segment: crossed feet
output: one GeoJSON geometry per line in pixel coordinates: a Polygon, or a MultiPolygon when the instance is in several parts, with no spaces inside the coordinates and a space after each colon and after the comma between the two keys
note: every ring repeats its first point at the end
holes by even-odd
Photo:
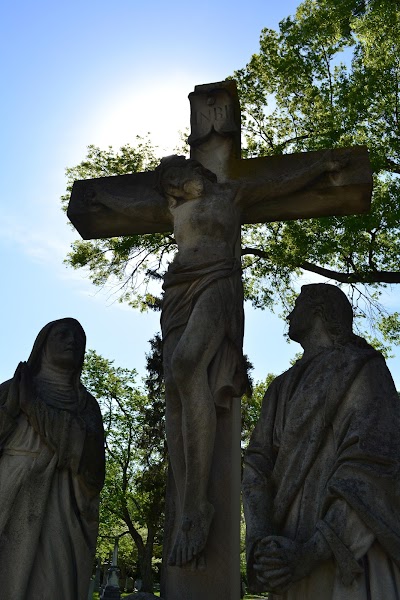
{"type": "Polygon", "coordinates": [[[208,501],[201,504],[199,509],[184,513],[182,517],[181,526],[168,561],[169,566],[182,566],[192,561],[192,567],[198,569],[205,568],[205,560],[203,551],[207,541],[209,530],[214,514],[214,507],[208,501]]]}

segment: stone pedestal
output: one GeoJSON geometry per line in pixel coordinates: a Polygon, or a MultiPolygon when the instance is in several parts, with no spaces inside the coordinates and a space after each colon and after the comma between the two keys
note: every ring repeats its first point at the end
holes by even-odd
{"type": "Polygon", "coordinates": [[[240,596],[240,485],[241,481],[240,440],[240,398],[233,399],[231,410],[218,412],[217,431],[209,490],[209,497],[215,508],[215,513],[205,551],[206,565],[205,570],[194,570],[191,566],[179,567],[171,567],[167,565],[167,560],[175,535],[176,528],[175,509],[175,492],[173,478],[169,477],[167,496],[167,510],[165,532],[161,596],[165,600],[239,600],[240,596]]]}
{"type": "Polygon", "coordinates": [[[119,587],[115,587],[113,586],[107,585],[105,589],[101,598],[101,600],[120,600],[121,596],[119,587]]]}
{"type": "Polygon", "coordinates": [[[109,570],[108,582],[101,596],[101,600],[120,600],[121,598],[120,590],[118,582],[118,577],[119,569],[115,566],[111,566],[109,570]]]}

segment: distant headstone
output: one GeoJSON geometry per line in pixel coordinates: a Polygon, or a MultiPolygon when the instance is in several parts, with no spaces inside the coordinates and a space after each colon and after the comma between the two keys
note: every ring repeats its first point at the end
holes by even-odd
{"type": "Polygon", "coordinates": [[[126,579],[125,589],[127,593],[130,593],[134,591],[134,581],[132,577],[128,576],[126,579]]]}
{"type": "Polygon", "coordinates": [[[140,591],[142,586],[142,580],[139,578],[135,580],[134,584],[134,588],[136,591],[140,591]]]}
{"type": "Polygon", "coordinates": [[[108,579],[101,596],[101,600],[120,600],[121,596],[119,582],[118,554],[118,546],[119,538],[116,538],[114,548],[112,559],[110,567],[108,571],[108,579]]]}
{"type": "Polygon", "coordinates": [[[90,581],[88,593],[88,600],[93,600],[93,596],[95,588],[95,582],[94,578],[91,578],[90,581]]]}

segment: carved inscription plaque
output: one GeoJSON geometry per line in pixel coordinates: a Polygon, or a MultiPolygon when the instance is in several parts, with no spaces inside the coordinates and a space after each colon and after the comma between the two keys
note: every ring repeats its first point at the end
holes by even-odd
{"type": "Polygon", "coordinates": [[[196,86],[194,92],[188,95],[191,105],[191,134],[189,138],[189,144],[192,146],[202,143],[213,131],[221,135],[234,136],[239,136],[240,141],[240,109],[234,82],[226,81],[219,84],[211,84],[196,86]]]}

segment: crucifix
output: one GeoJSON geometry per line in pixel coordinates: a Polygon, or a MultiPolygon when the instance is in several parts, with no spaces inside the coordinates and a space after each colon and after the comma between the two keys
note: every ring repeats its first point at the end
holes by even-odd
{"type": "Polygon", "coordinates": [[[238,599],[240,594],[239,567],[240,477],[240,398],[246,387],[246,371],[242,351],[243,327],[243,298],[240,264],[240,229],[242,224],[367,212],[369,208],[372,186],[371,172],[366,147],[358,147],[243,160],[240,156],[240,110],[235,81],[196,86],[190,95],[191,111],[190,159],[176,156],[164,158],[155,171],[74,182],[68,212],[70,219],[84,239],[173,231],[178,250],[164,278],[164,294],[161,320],[166,394],[166,428],[171,467],[168,488],[164,548],[162,596],[167,600],[238,599]]]}

